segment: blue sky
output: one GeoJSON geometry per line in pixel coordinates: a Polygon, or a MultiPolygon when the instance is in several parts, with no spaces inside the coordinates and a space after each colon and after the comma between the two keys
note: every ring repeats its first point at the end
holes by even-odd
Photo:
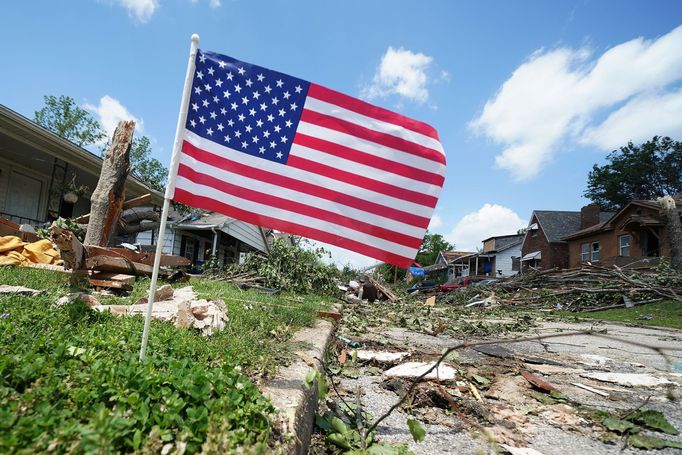
{"type": "MultiPolygon", "coordinates": [[[[603,162],[607,153],[630,140],[641,142],[658,133],[682,139],[682,27],[682,1],[466,1],[340,1],[154,0],[71,0],[67,2],[28,1],[7,3],[0,18],[1,48],[5,63],[0,74],[0,102],[31,119],[46,95],[69,95],[95,115],[109,129],[123,116],[138,120],[138,130],[152,139],[155,157],[168,164],[191,34],[201,34],[201,48],[230,55],[333,88],[429,123],[438,130],[447,155],[449,169],[431,229],[444,235],[460,249],[473,249],[486,237],[511,233],[525,225],[533,209],[577,210],[587,202],[582,196],[591,165],[603,162]]],[[[364,264],[373,260],[334,249],[336,260],[364,264]]]]}

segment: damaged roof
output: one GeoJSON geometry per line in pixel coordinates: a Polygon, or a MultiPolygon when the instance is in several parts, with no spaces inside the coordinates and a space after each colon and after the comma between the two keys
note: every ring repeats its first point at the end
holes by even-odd
{"type": "MultiPolygon", "coordinates": [[[[562,242],[564,238],[569,236],[580,230],[581,226],[581,211],[552,211],[536,210],[532,214],[542,229],[548,242],[562,242]]],[[[600,224],[608,221],[614,214],[614,212],[600,212],[599,217],[600,224]]]]}

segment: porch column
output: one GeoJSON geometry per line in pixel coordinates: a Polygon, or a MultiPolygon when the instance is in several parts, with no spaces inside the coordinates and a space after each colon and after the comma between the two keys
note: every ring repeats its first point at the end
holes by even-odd
{"type": "Polygon", "coordinates": [[[214,236],[212,246],[212,257],[214,257],[216,256],[217,246],[219,242],[219,235],[220,231],[213,229],[214,236]]]}
{"type": "Polygon", "coordinates": [[[478,276],[479,260],[479,256],[476,256],[475,267],[475,276],[478,276]]]}

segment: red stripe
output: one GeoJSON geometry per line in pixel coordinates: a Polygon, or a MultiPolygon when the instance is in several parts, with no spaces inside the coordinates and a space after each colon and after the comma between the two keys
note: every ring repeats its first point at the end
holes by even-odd
{"type": "Polygon", "coordinates": [[[345,159],[368,166],[425,183],[442,187],[444,180],[444,176],[419,169],[394,161],[357,150],[318,138],[297,132],[293,141],[296,144],[314,149],[324,153],[345,159]]]}
{"type": "Polygon", "coordinates": [[[241,163],[218,156],[198,148],[184,140],[182,150],[187,155],[206,164],[231,172],[247,176],[256,180],[287,188],[303,193],[308,194],[367,212],[406,224],[424,229],[428,226],[430,220],[426,218],[369,201],[317,185],[248,166],[241,163]]]}
{"type": "Polygon", "coordinates": [[[432,138],[439,141],[437,132],[434,128],[427,124],[379,107],[349,96],[331,89],[312,83],[311,83],[308,90],[308,96],[333,104],[354,112],[405,128],[432,138]]]}
{"type": "Polygon", "coordinates": [[[206,197],[195,195],[185,190],[176,188],[173,200],[195,207],[216,212],[260,226],[266,227],[336,245],[391,264],[406,268],[413,262],[413,258],[404,257],[343,237],[321,230],[244,210],[206,197]]]}
{"type": "Polygon", "coordinates": [[[247,200],[325,221],[392,242],[400,245],[418,249],[421,244],[421,239],[403,234],[359,220],[347,217],[322,209],[314,207],[298,202],[264,193],[229,183],[203,173],[194,170],[183,164],[179,164],[178,175],[186,178],[195,183],[211,187],[228,194],[247,200]]]}
{"type": "Polygon", "coordinates": [[[302,121],[354,136],[413,155],[434,161],[445,165],[445,156],[440,152],[431,148],[388,134],[379,132],[336,117],[304,109],[301,116],[302,121]]]}
{"type": "Polygon", "coordinates": [[[437,198],[432,196],[406,189],[377,180],[358,175],[290,154],[287,161],[287,165],[292,167],[321,175],[346,183],[410,202],[434,208],[437,202],[437,198]]]}

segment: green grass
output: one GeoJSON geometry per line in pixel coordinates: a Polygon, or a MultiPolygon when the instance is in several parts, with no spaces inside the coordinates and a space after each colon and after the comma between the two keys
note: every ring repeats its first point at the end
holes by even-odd
{"type": "MultiPolygon", "coordinates": [[[[227,329],[207,339],[195,331],[178,329],[168,323],[152,321],[146,362],[139,362],[138,355],[144,319],[140,317],[119,317],[91,310],[79,301],[59,307],[54,302],[69,291],[65,275],[44,270],[2,267],[0,271],[0,284],[21,285],[47,291],[38,297],[0,296],[0,400],[0,453],[37,453],[52,449],[53,453],[103,451],[108,452],[159,451],[164,444],[186,444],[188,454],[201,450],[230,452],[244,446],[254,450],[267,444],[271,434],[269,417],[273,409],[251,380],[269,375],[288,357],[291,347],[287,342],[297,328],[314,322],[318,309],[329,304],[320,298],[310,297],[295,301],[243,291],[225,283],[200,280],[190,281],[201,298],[223,298],[228,308],[227,329]]],[[[144,294],[149,280],[140,280],[129,298],[107,298],[105,303],[131,303],[144,294]]]]}
{"type": "Polygon", "coordinates": [[[682,302],[674,301],[664,301],[660,302],[627,308],[614,309],[588,313],[572,313],[573,317],[577,316],[582,318],[597,319],[607,321],[614,321],[642,325],[668,327],[682,329],[682,302]],[[645,316],[652,316],[651,320],[640,319],[645,316]]]}

